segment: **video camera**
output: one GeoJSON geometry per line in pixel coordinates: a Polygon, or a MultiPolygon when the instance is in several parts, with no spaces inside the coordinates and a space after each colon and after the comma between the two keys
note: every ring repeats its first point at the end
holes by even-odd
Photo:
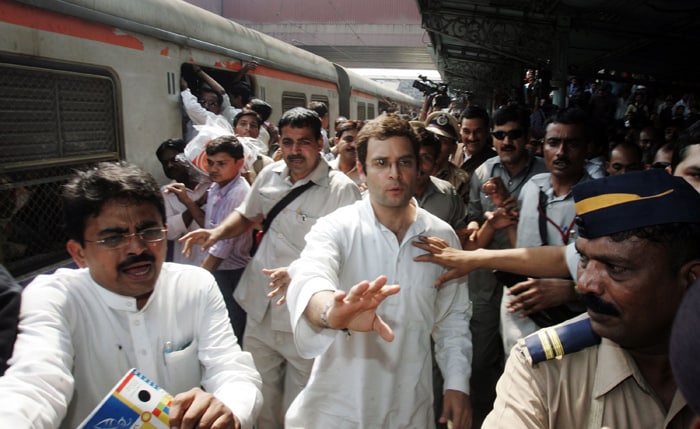
{"type": "Polygon", "coordinates": [[[419,75],[419,80],[414,80],[412,86],[417,89],[421,91],[424,95],[429,96],[433,94],[447,95],[448,89],[448,85],[440,83],[439,84],[434,82],[423,75],[419,75]]]}
{"type": "Polygon", "coordinates": [[[448,94],[448,84],[436,83],[424,76],[419,74],[419,80],[414,80],[412,87],[419,89],[426,96],[432,98],[433,107],[438,108],[445,108],[449,106],[451,100],[448,94]]]}

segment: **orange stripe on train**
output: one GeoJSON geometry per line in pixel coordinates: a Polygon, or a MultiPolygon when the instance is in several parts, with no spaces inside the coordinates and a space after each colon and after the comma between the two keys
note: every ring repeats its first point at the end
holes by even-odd
{"type": "Polygon", "coordinates": [[[143,51],[144,47],[141,41],[131,35],[119,34],[116,28],[94,23],[87,22],[76,18],[20,4],[6,0],[0,0],[0,21],[36,29],[105,43],[143,51]]]}

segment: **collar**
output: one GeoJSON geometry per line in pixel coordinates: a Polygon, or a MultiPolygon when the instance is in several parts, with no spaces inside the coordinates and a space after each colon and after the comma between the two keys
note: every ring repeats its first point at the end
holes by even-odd
{"type": "MultiPolygon", "coordinates": [[[[601,343],[598,348],[598,362],[596,370],[593,391],[593,397],[597,399],[609,393],[631,376],[641,390],[650,395],[656,397],[656,395],[642,375],[631,355],[618,345],[606,338],[602,338],[601,343]]],[[[687,406],[687,402],[677,388],[666,416],[666,421],[670,420],[687,406]]]]}
{"type": "MultiPolygon", "coordinates": [[[[415,216],[413,222],[407,230],[401,245],[409,241],[413,241],[415,237],[422,235],[426,228],[427,223],[426,222],[425,212],[418,204],[418,203],[414,196],[409,203],[416,207],[415,216]]],[[[391,234],[392,237],[396,237],[393,231],[378,221],[371,203],[370,197],[369,195],[358,202],[362,212],[362,219],[365,219],[370,222],[384,233],[391,234]]]]}
{"type": "Polygon", "coordinates": [[[158,280],[153,292],[144,306],[140,311],[137,307],[137,302],[136,298],[122,295],[113,292],[96,283],[91,276],[90,280],[102,301],[109,307],[115,310],[126,312],[135,313],[145,310],[149,305],[153,298],[158,288],[157,286],[158,280]]]}

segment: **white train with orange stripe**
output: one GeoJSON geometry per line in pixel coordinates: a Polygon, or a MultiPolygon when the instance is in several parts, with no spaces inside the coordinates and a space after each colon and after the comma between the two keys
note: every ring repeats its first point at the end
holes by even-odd
{"type": "MultiPolygon", "coordinates": [[[[125,159],[140,164],[163,180],[163,174],[153,151],[164,139],[182,137],[179,81],[191,64],[199,64],[221,82],[231,77],[248,61],[257,61],[257,68],[246,75],[255,96],[273,105],[273,123],[285,109],[323,100],[330,108],[330,124],[340,115],[356,119],[369,119],[379,114],[391,103],[405,110],[421,108],[418,101],[348,71],[322,58],[184,2],[174,0],[0,0],[0,168],[0,192],[28,189],[37,193],[33,186],[50,188],[63,180],[73,168],[101,160],[125,159]]],[[[17,275],[26,269],[10,270],[17,275]]]]}

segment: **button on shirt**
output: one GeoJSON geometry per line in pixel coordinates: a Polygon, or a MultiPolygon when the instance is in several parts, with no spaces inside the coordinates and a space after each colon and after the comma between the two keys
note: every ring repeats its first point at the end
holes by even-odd
{"type": "Polygon", "coordinates": [[[115,294],[94,283],[87,269],[70,270],[62,268],[52,275],[37,277],[24,291],[18,337],[10,368],[4,377],[0,377],[0,403],[13,405],[0,413],[0,428],[32,427],[57,428],[75,428],[98,404],[129,369],[135,368],[173,395],[201,386],[228,406],[241,421],[244,427],[251,427],[262,403],[261,382],[249,353],[242,351],[236,342],[221,294],[211,274],[202,268],[186,265],[165,263],[149,300],[141,310],[137,309],[135,298],[115,294]]]}
{"type": "Polygon", "coordinates": [[[291,312],[295,343],[301,355],[307,358],[317,357],[307,386],[291,405],[286,420],[286,428],[434,428],[432,385],[432,361],[431,334],[436,344],[435,356],[445,378],[444,389],[452,389],[468,393],[471,368],[471,337],[469,326],[471,311],[468,289],[463,279],[454,280],[437,289],[433,282],[445,270],[436,264],[415,263],[413,258],[424,252],[410,244],[420,235],[441,237],[453,247],[459,246],[459,240],[448,224],[418,207],[415,221],[409,228],[402,242],[398,242],[396,235],[377,220],[369,200],[365,199],[350,206],[342,208],[319,220],[307,236],[307,244],[300,257],[290,267],[291,284],[288,291],[287,301],[291,312]],[[312,295],[318,291],[340,289],[346,290],[363,280],[372,280],[382,274],[388,276],[387,284],[400,284],[400,293],[387,297],[376,311],[393,329],[396,338],[391,342],[384,341],[374,332],[354,332],[349,337],[341,331],[316,328],[302,315],[312,295]]]}
{"type": "MultiPolygon", "coordinates": [[[[216,183],[212,183],[209,192],[205,213],[205,220],[206,228],[214,228],[219,224],[242,203],[250,190],[250,184],[239,174],[230,182],[222,187],[216,183]]],[[[209,250],[209,254],[223,260],[216,270],[235,270],[243,268],[247,265],[250,259],[250,251],[252,244],[252,236],[250,232],[246,232],[234,238],[218,241],[209,250]]]]}
{"type": "Polygon", "coordinates": [[[305,244],[304,238],[317,219],[341,207],[352,203],[360,198],[359,188],[341,171],[331,170],[325,160],[321,159],[316,168],[305,178],[292,183],[289,175],[289,171],[284,161],[279,161],[263,169],[253,183],[251,190],[242,205],[235,209],[247,219],[259,221],[294,187],[302,186],[310,180],[315,184],[291,202],[277,215],[265,235],[256,253],[247,266],[234,294],[235,299],[253,320],[261,322],[269,308],[272,313],[272,329],[291,333],[287,306],[270,305],[270,300],[266,296],[269,291],[269,278],[261,272],[263,268],[287,267],[298,257],[305,244]]]}
{"type": "Polygon", "coordinates": [[[617,429],[632,428],[638,429],[689,428],[694,415],[678,390],[676,392],[668,412],[646,381],[631,356],[618,345],[604,338],[601,344],[532,366],[527,349],[522,340],[513,348],[503,375],[497,384],[497,397],[493,410],[484,422],[483,428],[583,428],[588,427],[617,429]]]}

